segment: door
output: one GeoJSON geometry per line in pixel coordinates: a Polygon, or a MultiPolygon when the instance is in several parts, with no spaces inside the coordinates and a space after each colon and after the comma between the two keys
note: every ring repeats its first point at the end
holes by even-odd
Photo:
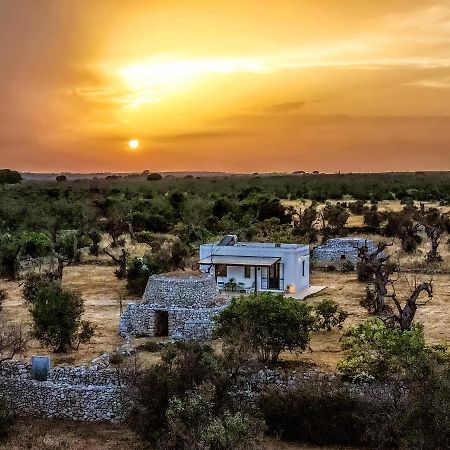
{"type": "Polygon", "coordinates": [[[280,263],[276,263],[269,267],[269,273],[268,288],[271,289],[276,289],[276,290],[280,289],[280,263]]]}
{"type": "Polygon", "coordinates": [[[168,336],[168,328],[169,330],[168,321],[168,311],[155,311],[156,314],[155,319],[155,336],[168,336]]]}

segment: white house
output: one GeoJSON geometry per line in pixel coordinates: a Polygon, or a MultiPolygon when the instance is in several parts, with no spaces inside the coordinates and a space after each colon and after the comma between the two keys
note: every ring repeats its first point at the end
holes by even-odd
{"type": "Polygon", "coordinates": [[[242,242],[238,242],[237,237],[228,235],[222,241],[210,244],[204,244],[200,246],[200,270],[214,274],[219,287],[223,289],[252,292],[267,291],[273,291],[294,293],[299,292],[309,287],[309,245],[242,242]]]}

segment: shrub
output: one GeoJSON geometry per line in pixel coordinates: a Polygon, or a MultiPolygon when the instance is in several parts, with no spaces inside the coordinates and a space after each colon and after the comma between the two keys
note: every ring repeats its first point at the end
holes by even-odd
{"type": "Polygon", "coordinates": [[[171,267],[170,263],[170,259],[168,255],[162,252],[152,253],[146,254],[142,257],[133,258],[128,265],[126,274],[127,282],[126,286],[128,291],[133,294],[142,295],[145,289],[149,276],[151,275],[168,271],[171,267]]]}
{"type": "Polygon", "coordinates": [[[147,176],[147,180],[150,181],[157,181],[162,179],[163,178],[161,174],[157,173],[151,173],[147,176]]]}
{"type": "Polygon", "coordinates": [[[203,383],[208,382],[218,385],[221,374],[221,366],[218,358],[210,347],[196,343],[180,343],[165,346],[162,355],[162,362],[148,368],[141,372],[133,371],[125,375],[128,379],[127,392],[131,402],[131,407],[129,413],[129,423],[145,440],[155,445],[164,440],[169,429],[169,424],[167,414],[171,399],[175,397],[181,399],[190,391],[203,383]]]}
{"type": "Polygon", "coordinates": [[[184,398],[174,397],[170,399],[166,414],[168,423],[168,431],[165,437],[164,448],[194,450],[200,449],[211,450],[230,450],[259,449],[262,443],[263,425],[261,421],[241,412],[233,413],[229,411],[221,412],[216,412],[215,395],[215,389],[213,385],[205,383],[187,394],[184,398]]]}
{"type": "Polygon", "coordinates": [[[347,311],[343,310],[336,302],[330,299],[324,299],[321,303],[314,307],[315,314],[317,323],[317,328],[326,330],[331,331],[333,327],[340,329],[342,328],[344,322],[348,316],[347,311]]]}
{"type": "Polygon", "coordinates": [[[24,299],[27,304],[34,302],[37,295],[40,290],[48,286],[51,282],[56,280],[51,273],[30,273],[26,275],[22,290],[22,295],[24,299]]]}
{"type": "Polygon", "coordinates": [[[233,346],[248,345],[257,353],[260,360],[276,362],[281,352],[285,350],[299,352],[305,350],[310,338],[310,332],[315,325],[315,320],[311,312],[311,308],[304,303],[291,298],[286,298],[283,294],[263,293],[256,293],[249,296],[242,296],[232,300],[230,305],[217,316],[217,336],[224,338],[226,344],[233,346]]]}
{"type": "Polygon", "coordinates": [[[14,170],[8,169],[0,169],[0,184],[16,184],[21,182],[22,181],[22,177],[20,173],[14,170]]]}
{"type": "Polygon", "coordinates": [[[146,341],[138,346],[138,349],[144,351],[152,353],[158,352],[162,349],[161,345],[157,342],[151,341],[146,341]]]}
{"type": "Polygon", "coordinates": [[[356,411],[357,401],[351,397],[348,391],[342,384],[337,382],[310,380],[298,387],[293,389],[283,389],[275,387],[270,387],[258,397],[257,402],[270,433],[285,439],[311,443],[317,445],[361,445],[363,431],[356,411]]]}
{"type": "Polygon", "coordinates": [[[341,268],[341,271],[344,273],[349,273],[354,271],[355,270],[355,266],[352,261],[348,260],[346,260],[343,264],[341,268]]]}
{"type": "Polygon", "coordinates": [[[447,359],[446,350],[438,346],[428,347],[425,343],[422,325],[415,325],[409,330],[402,331],[398,328],[388,327],[382,320],[375,318],[369,318],[364,323],[347,330],[344,334],[342,340],[342,348],[344,352],[344,356],[338,364],[338,370],[347,377],[352,377],[362,374],[367,374],[379,380],[384,380],[392,378],[419,379],[427,375],[434,363],[447,359]]]}
{"type": "Polygon", "coordinates": [[[6,403],[1,399],[0,400],[0,441],[1,441],[5,440],[8,436],[10,431],[11,426],[13,423],[13,418],[11,414],[8,410],[6,403]]]}
{"type": "Polygon", "coordinates": [[[29,304],[29,309],[33,319],[33,333],[38,340],[45,345],[50,346],[57,352],[64,352],[73,347],[74,343],[87,342],[92,337],[93,331],[92,326],[87,322],[81,320],[84,310],[84,302],[79,292],[68,288],[63,288],[59,282],[53,281],[39,289],[33,299],[29,304]]]}

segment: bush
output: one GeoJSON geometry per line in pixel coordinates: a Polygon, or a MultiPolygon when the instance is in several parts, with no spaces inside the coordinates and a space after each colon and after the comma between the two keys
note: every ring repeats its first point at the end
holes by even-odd
{"type": "Polygon", "coordinates": [[[154,353],[159,352],[162,348],[160,343],[152,341],[148,341],[138,346],[138,350],[146,351],[147,352],[154,353]]]}
{"type": "Polygon", "coordinates": [[[150,275],[166,272],[171,268],[169,256],[161,251],[157,253],[152,253],[146,254],[142,257],[139,257],[132,259],[127,268],[126,276],[127,280],[126,286],[128,291],[134,294],[141,295],[143,294],[150,275]]]}
{"type": "Polygon", "coordinates": [[[294,389],[282,389],[275,387],[269,388],[258,397],[257,402],[270,433],[283,439],[306,442],[316,445],[361,445],[363,432],[356,410],[357,401],[353,399],[343,385],[337,382],[318,381],[310,379],[301,386],[294,389]]]}
{"type": "Polygon", "coordinates": [[[8,410],[6,403],[1,398],[0,401],[0,441],[1,441],[5,440],[8,436],[10,431],[10,428],[13,423],[13,418],[11,414],[8,410]]]}
{"type": "Polygon", "coordinates": [[[343,310],[336,302],[330,299],[324,299],[321,303],[314,307],[315,314],[317,323],[317,328],[326,330],[331,331],[333,327],[340,329],[342,328],[344,322],[348,316],[347,311],[343,310]]]}
{"type": "Polygon", "coordinates": [[[211,450],[238,450],[242,449],[255,450],[261,448],[263,431],[264,427],[261,421],[240,412],[234,413],[227,411],[221,413],[216,411],[215,396],[215,389],[213,385],[206,383],[190,392],[183,398],[174,397],[170,399],[166,414],[168,423],[168,431],[165,437],[164,448],[194,450],[200,449],[211,450]]]}
{"type": "Polygon", "coordinates": [[[169,429],[167,413],[172,398],[183,399],[187,393],[203,383],[208,382],[218,385],[221,375],[221,367],[219,359],[214,353],[211,347],[195,343],[181,343],[165,346],[162,355],[162,362],[152,366],[142,372],[133,372],[125,375],[128,379],[127,392],[131,402],[131,408],[129,412],[129,422],[132,428],[138,432],[144,439],[154,445],[164,441],[169,429]]]}
{"type": "Polygon", "coordinates": [[[38,340],[43,344],[51,347],[57,352],[65,352],[76,344],[77,348],[80,343],[88,342],[93,334],[93,327],[87,322],[81,320],[84,310],[84,302],[79,292],[68,288],[63,288],[59,282],[53,281],[38,290],[33,299],[29,304],[29,308],[33,321],[33,333],[38,340]]]}
{"type": "Polygon", "coordinates": [[[344,334],[342,340],[342,348],[344,352],[344,356],[338,364],[338,370],[344,375],[351,378],[363,374],[367,374],[379,380],[386,380],[392,378],[413,379],[417,380],[428,375],[433,365],[447,358],[447,352],[441,347],[428,347],[425,342],[422,325],[415,325],[409,330],[402,331],[398,328],[388,327],[382,320],[375,318],[369,318],[364,323],[347,330],[344,334]]]}
{"type": "Polygon", "coordinates": [[[343,264],[341,268],[341,271],[344,273],[349,273],[354,271],[355,270],[355,266],[352,261],[348,260],[346,260],[343,264]]]}
{"type": "Polygon", "coordinates": [[[0,184],[16,184],[21,182],[22,181],[22,177],[20,173],[14,170],[8,169],[0,169],[0,184]]]}
{"type": "Polygon", "coordinates": [[[310,338],[310,331],[315,327],[315,320],[311,312],[311,308],[304,303],[291,298],[286,298],[283,294],[265,293],[257,293],[232,299],[231,304],[216,317],[217,325],[217,336],[224,338],[226,345],[234,346],[248,345],[258,356],[261,361],[277,361],[280,353],[285,350],[299,352],[305,350],[310,338]]]}
{"type": "Polygon", "coordinates": [[[163,178],[161,174],[157,173],[151,173],[147,176],[147,180],[150,181],[157,181],[162,179],[163,178]]]}

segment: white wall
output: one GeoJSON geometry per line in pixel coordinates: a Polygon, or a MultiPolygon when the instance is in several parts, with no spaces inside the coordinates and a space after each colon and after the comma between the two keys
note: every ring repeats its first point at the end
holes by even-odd
{"type": "MultiPolygon", "coordinates": [[[[244,243],[239,244],[232,246],[221,246],[214,244],[206,244],[200,246],[200,259],[208,258],[212,255],[237,256],[248,256],[279,257],[280,261],[283,265],[284,275],[284,289],[286,290],[288,285],[294,285],[297,292],[309,287],[309,247],[304,245],[284,244],[276,247],[274,244],[244,243]],[[305,261],[305,273],[303,277],[302,273],[302,262],[305,261]]],[[[218,281],[228,282],[230,278],[234,278],[237,283],[243,282],[245,286],[251,286],[254,280],[254,268],[251,269],[251,278],[244,278],[244,266],[228,266],[228,270],[227,277],[218,277],[218,281]]],[[[261,280],[262,272],[267,269],[262,267],[257,273],[257,288],[261,290],[261,280]]],[[[210,266],[202,265],[200,270],[207,271],[210,266]]],[[[214,273],[213,267],[210,273],[214,273]]]]}

